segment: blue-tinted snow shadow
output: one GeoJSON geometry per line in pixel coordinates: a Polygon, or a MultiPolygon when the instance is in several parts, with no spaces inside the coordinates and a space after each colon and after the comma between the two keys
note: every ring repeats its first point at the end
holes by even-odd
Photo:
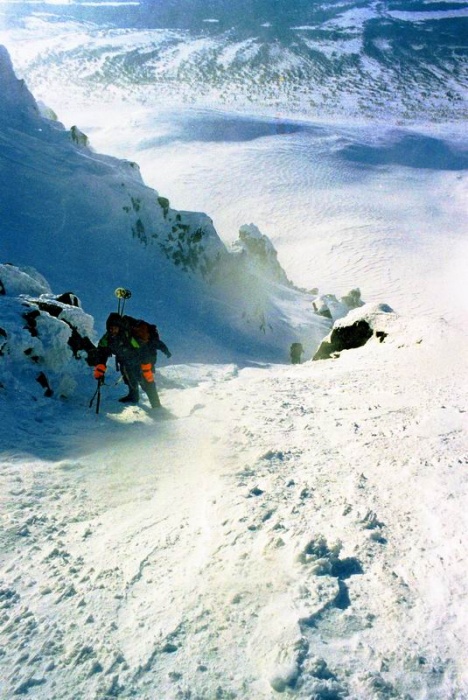
{"type": "Polygon", "coordinates": [[[420,134],[394,131],[386,135],[387,142],[377,144],[349,143],[339,151],[341,158],[349,162],[365,166],[379,166],[396,165],[418,169],[424,169],[456,171],[468,169],[468,154],[464,149],[456,148],[444,140],[420,134]]]}
{"type": "Polygon", "coordinates": [[[279,119],[267,120],[262,120],[233,116],[205,116],[198,119],[191,120],[186,126],[185,140],[208,142],[239,142],[250,141],[269,136],[292,134],[304,131],[305,127],[298,123],[279,119]]]}
{"type": "Polygon", "coordinates": [[[0,463],[28,463],[38,459],[53,464],[64,459],[78,460],[87,457],[102,449],[118,449],[120,444],[144,440],[149,435],[154,435],[155,429],[160,436],[171,429],[170,421],[161,419],[157,414],[152,416],[146,401],[142,398],[139,411],[125,419],[119,417],[126,411],[126,406],[118,402],[119,392],[111,392],[107,386],[103,393],[99,414],[96,413],[95,406],[89,407],[86,397],[71,399],[67,402],[51,398],[46,420],[42,420],[40,412],[32,410],[28,419],[19,419],[20,424],[2,435],[2,443],[0,451],[0,463]]]}
{"type": "Polygon", "coordinates": [[[193,142],[210,143],[239,143],[252,141],[266,137],[296,134],[302,132],[321,134],[323,130],[296,122],[279,118],[269,119],[259,119],[248,117],[211,112],[197,112],[181,118],[176,116],[170,126],[170,133],[144,140],[139,145],[140,150],[168,145],[175,142],[189,143],[193,142]]]}
{"type": "Polygon", "coordinates": [[[168,124],[168,132],[163,135],[147,139],[139,143],[139,150],[164,146],[177,142],[184,143],[239,143],[252,141],[267,137],[278,137],[301,134],[307,146],[309,139],[311,155],[315,152],[315,142],[334,135],[343,138],[343,145],[338,149],[333,149],[329,154],[343,161],[360,166],[375,167],[395,165],[418,169],[457,171],[468,169],[468,153],[465,146],[455,145],[444,139],[413,132],[376,126],[378,135],[369,132],[367,128],[345,129],[329,125],[324,126],[286,119],[279,117],[270,119],[200,110],[180,115],[172,115],[168,124]]]}

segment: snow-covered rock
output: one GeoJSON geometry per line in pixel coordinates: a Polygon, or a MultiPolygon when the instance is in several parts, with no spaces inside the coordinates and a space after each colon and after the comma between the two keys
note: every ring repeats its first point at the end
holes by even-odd
{"type": "Polygon", "coordinates": [[[73,295],[53,295],[47,283],[36,270],[29,268],[25,269],[9,265],[0,265],[0,282],[4,291],[0,298],[1,323],[0,332],[0,385],[3,396],[17,393],[35,400],[42,395],[63,398],[71,396],[77,387],[90,372],[87,365],[88,353],[94,346],[90,339],[94,334],[93,319],[81,309],[73,295]],[[64,298],[73,303],[64,303],[64,298]]]}
{"type": "Polygon", "coordinates": [[[393,310],[386,304],[366,304],[361,307],[349,312],[346,316],[335,321],[331,333],[324,338],[313,358],[315,360],[328,359],[344,350],[362,347],[371,337],[375,336],[382,343],[388,334],[391,323],[397,316],[393,310]]]}
{"type": "Polygon", "coordinates": [[[47,281],[35,268],[29,267],[17,267],[11,264],[0,264],[0,294],[10,296],[24,294],[35,295],[51,293],[51,288],[47,281]]]}
{"type": "Polygon", "coordinates": [[[284,270],[279,263],[277,252],[269,238],[266,235],[262,234],[256,225],[251,223],[241,226],[239,230],[239,237],[232,247],[233,251],[242,257],[251,273],[260,275],[281,284],[289,285],[290,283],[284,270]]]}
{"type": "Polygon", "coordinates": [[[331,320],[336,320],[346,315],[349,309],[345,303],[339,301],[334,294],[325,294],[317,297],[313,302],[313,308],[315,313],[331,320]]]}
{"type": "Polygon", "coordinates": [[[316,313],[324,317],[335,321],[347,315],[350,310],[363,306],[364,302],[361,298],[361,293],[359,287],[351,290],[339,300],[334,294],[325,294],[316,297],[313,302],[313,308],[316,313]]]}
{"type": "Polygon", "coordinates": [[[359,288],[356,288],[351,290],[345,295],[341,298],[341,302],[345,304],[350,309],[357,308],[363,306],[365,302],[361,299],[361,292],[359,288]]]}

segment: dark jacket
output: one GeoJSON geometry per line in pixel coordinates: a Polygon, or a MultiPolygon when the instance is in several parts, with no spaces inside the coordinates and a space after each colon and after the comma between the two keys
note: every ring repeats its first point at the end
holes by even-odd
{"type": "Polygon", "coordinates": [[[168,358],[171,357],[171,353],[165,343],[159,338],[155,339],[151,339],[146,343],[142,343],[141,341],[137,341],[139,344],[139,355],[141,359],[141,362],[150,362],[154,365],[156,363],[157,353],[158,350],[162,351],[168,358]]]}
{"type": "Polygon", "coordinates": [[[97,350],[98,352],[98,361],[105,364],[111,355],[115,355],[119,364],[140,364],[143,360],[140,359],[140,347],[137,341],[128,334],[121,328],[119,332],[115,337],[107,331],[99,341],[97,350]]]}
{"type": "Polygon", "coordinates": [[[111,313],[106,322],[107,330],[98,343],[98,361],[105,364],[111,355],[115,355],[118,363],[124,365],[139,365],[147,363],[155,364],[157,357],[157,350],[161,350],[167,357],[171,356],[169,349],[159,338],[151,338],[146,342],[136,338],[130,331],[124,317],[116,313],[111,313]],[[109,330],[112,326],[116,326],[120,329],[117,335],[112,335],[109,330]]]}

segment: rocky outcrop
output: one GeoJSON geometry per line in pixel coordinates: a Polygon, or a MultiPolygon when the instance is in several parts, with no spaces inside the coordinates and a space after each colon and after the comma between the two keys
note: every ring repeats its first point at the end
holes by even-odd
{"type": "Polygon", "coordinates": [[[350,310],[364,306],[364,303],[361,298],[361,293],[359,289],[355,288],[338,300],[336,296],[332,294],[325,294],[317,297],[313,302],[313,309],[317,314],[334,321],[347,315],[350,310]]]}
{"type": "Polygon", "coordinates": [[[233,244],[232,251],[244,261],[252,273],[256,273],[272,281],[287,285],[291,284],[278,260],[277,252],[269,238],[265,235],[261,233],[257,226],[251,223],[241,226],[239,232],[239,239],[233,244]]]}
{"type": "Polygon", "coordinates": [[[0,264],[0,278],[4,291],[0,301],[2,322],[0,330],[0,390],[25,393],[36,399],[40,390],[45,397],[67,397],[73,394],[78,383],[82,382],[83,370],[87,373],[88,357],[94,346],[90,338],[93,333],[93,319],[83,311],[78,298],[70,292],[54,295],[45,279],[35,270],[0,264]]]}
{"type": "Polygon", "coordinates": [[[387,329],[386,316],[390,315],[395,316],[393,310],[386,304],[373,305],[369,304],[352,311],[345,317],[336,321],[330,334],[323,340],[312,360],[321,360],[339,356],[342,351],[361,347],[367,343],[371,337],[375,337],[382,343],[387,336],[387,329]]]}
{"type": "MultiPolygon", "coordinates": [[[[200,213],[178,211],[170,209],[168,200],[159,196],[158,201],[161,207],[166,227],[160,231],[154,231],[150,236],[150,240],[158,245],[163,255],[182,271],[199,274],[205,279],[210,280],[216,265],[228,255],[227,250],[214,228],[212,221],[206,214],[200,213]]],[[[147,239],[145,234],[140,230],[139,238],[147,239]]]]}
{"type": "Polygon", "coordinates": [[[365,304],[361,297],[361,292],[359,288],[354,288],[349,292],[341,298],[341,302],[345,304],[349,310],[361,307],[365,304]]]}
{"type": "Polygon", "coordinates": [[[89,145],[89,140],[86,134],[85,134],[75,125],[70,128],[70,133],[72,141],[79,146],[86,147],[86,149],[89,145]]]}

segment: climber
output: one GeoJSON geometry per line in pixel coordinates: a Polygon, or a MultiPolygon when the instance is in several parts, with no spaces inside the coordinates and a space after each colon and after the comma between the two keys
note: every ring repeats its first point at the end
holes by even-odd
{"type": "Polygon", "coordinates": [[[302,344],[298,342],[293,342],[290,347],[290,358],[292,364],[301,364],[301,357],[304,351],[302,344]]]}
{"type": "Polygon", "coordinates": [[[98,343],[94,373],[95,379],[102,382],[106,371],[106,363],[111,355],[115,355],[118,368],[129,390],[127,395],[118,400],[123,403],[137,403],[139,399],[139,386],[146,393],[153,409],[161,407],[160,401],[155,383],[154,366],[156,362],[157,350],[161,350],[167,357],[171,357],[170,351],[160,338],[155,325],[115,313],[111,313],[106,322],[106,332],[98,343]]]}

